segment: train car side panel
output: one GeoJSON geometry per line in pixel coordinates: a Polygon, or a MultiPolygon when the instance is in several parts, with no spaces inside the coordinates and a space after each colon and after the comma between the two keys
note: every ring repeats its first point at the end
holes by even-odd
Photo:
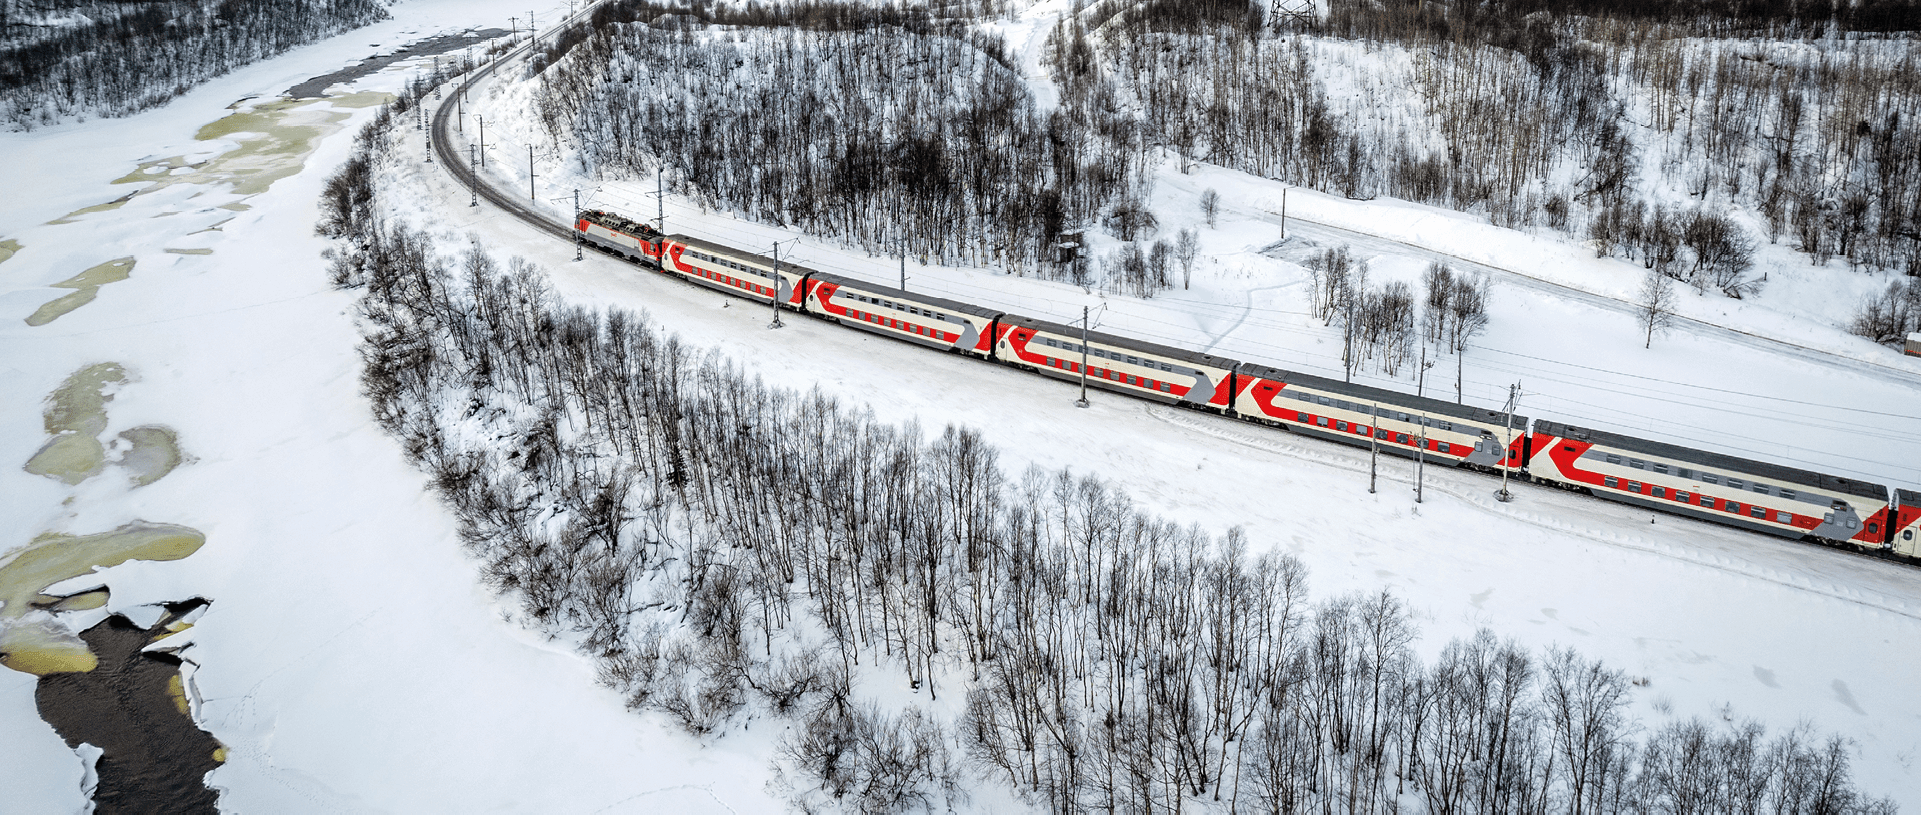
{"type": "Polygon", "coordinates": [[[1531,444],[1535,452],[1529,469],[1537,479],[1584,488],[1595,496],[1786,537],[1811,537],[1881,548],[1887,509],[1886,488],[1838,478],[1546,421],[1537,421],[1531,444]]]}

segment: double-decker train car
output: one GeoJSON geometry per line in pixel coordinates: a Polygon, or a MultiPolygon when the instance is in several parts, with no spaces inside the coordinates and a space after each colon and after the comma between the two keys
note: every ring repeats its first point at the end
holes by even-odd
{"type": "Polygon", "coordinates": [[[1885,545],[1890,499],[1886,486],[1544,420],[1535,421],[1531,473],[1538,480],[1562,486],[1577,487],[1602,498],[1785,537],[1805,537],[1877,547],[1885,545]]]}
{"type": "Polygon", "coordinates": [[[1897,489],[1895,502],[1891,508],[1893,520],[1890,524],[1887,542],[1888,549],[1894,554],[1910,558],[1921,558],[1921,493],[1904,489],[1897,489]]]}
{"type": "Polygon", "coordinates": [[[1224,412],[1230,407],[1231,383],[1237,361],[1100,332],[1086,331],[1076,327],[1009,314],[999,317],[996,359],[1059,379],[1079,382],[1085,365],[1088,385],[1168,404],[1182,404],[1224,412]]]}
{"type": "Polygon", "coordinates": [[[1531,477],[1537,483],[1582,491],[1604,499],[1782,537],[1805,538],[1921,561],[1921,493],[1869,483],[1613,433],[1363,386],[1056,323],[809,269],[685,235],[667,235],[617,214],[597,210],[580,213],[574,225],[582,240],[616,256],[711,289],[806,313],[883,336],[1013,366],[1067,382],[1081,381],[1114,393],[1212,412],[1303,434],[1453,466],[1531,477]]]}
{"type": "Polygon", "coordinates": [[[790,264],[778,264],[774,259],[709,242],[676,234],[662,237],[661,269],[707,287],[752,299],[772,301],[777,296],[782,306],[799,307],[805,289],[803,283],[812,270],[790,264]]]}
{"type": "Polygon", "coordinates": [[[1243,362],[1236,374],[1235,410],[1243,418],[1326,439],[1363,446],[1375,445],[1387,452],[1453,466],[1467,465],[1518,472],[1527,463],[1527,418],[1487,410],[1243,362]]]}
{"type": "Polygon", "coordinates": [[[1002,312],[959,302],[877,285],[868,282],[822,272],[812,272],[807,282],[805,308],[809,312],[849,326],[923,345],[989,358],[993,352],[993,325],[1002,312]]]}

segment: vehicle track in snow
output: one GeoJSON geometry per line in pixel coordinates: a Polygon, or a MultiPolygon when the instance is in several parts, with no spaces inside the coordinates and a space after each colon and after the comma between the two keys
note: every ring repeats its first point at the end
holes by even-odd
{"type": "MultiPolygon", "coordinates": [[[[1551,296],[1562,298],[1633,317],[1640,307],[1633,302],[1534,276],[1522,271],[1487,264],[1419,245],[1325,224],[1293,215],[1287,218],[1287,233],[1327,244],[1346,244],[1357,250],[1393,253],[1435,261],[1444,261],[1457,270],[1482,272],[1497,280],[1551,296]]],[[[1780,339],[1675,313],[1673,318],[1677,328],[1733,342],[1755,346],[1789,357],[1875,376],[1894,376],[1909,384],[1921,386],[1921,372],[1841,355],[1780,339]]],[[[1255,209],[1255,218],[1280,226],[1282,221],[1277,214],[1255,209]]]]}

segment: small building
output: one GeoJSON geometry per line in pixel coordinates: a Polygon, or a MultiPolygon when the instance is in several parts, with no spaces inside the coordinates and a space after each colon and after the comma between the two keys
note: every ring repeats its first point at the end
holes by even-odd
{"type": "Polygon", "coordinates": [[[1907,334],[1904,352],[1908,355],[1913,356],[1921,356],[1921,332],[1907,334]]]}

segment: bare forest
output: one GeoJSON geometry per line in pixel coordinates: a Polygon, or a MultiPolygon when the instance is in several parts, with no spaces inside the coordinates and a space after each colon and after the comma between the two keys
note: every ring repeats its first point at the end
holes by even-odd
{"type": "MultiPolygon", "coordinates": [[[[1146,168],[1136,129],[1121,118],[1039,110],[999,38],[922,11],[807,5],[733,12],[704,5],[687,8],[644,2],[615,2],[601,9],[590,32],[574,33],[556,43],[541,74],[537,110],[550,135],[577,148],[589,171],[644,177],[663,170],[676,191],[765,221],[793,225],[886,254],[909,253],[927,262],[990,264],[1056,274],[1055,245],[1066,230],[1124,212],[1146,168]]],[[[1136,198],[1134,221],[1147,214],[1136,198]]]]}
{"type": "Polygon", "coordinates": [[[1635,687],[1649,682],[1567,650],[1533,651],[1487,631],[1446,645],[1432,662],[1417,657],[1414,612],[1389,592],[1313,597],[1303,565],[1234,529],[1218,532],[1169,524],[1095,476],[1003,468],[996,451],[968,428],[892,426],[827,395],[770,388],[724,357],[680,342],[631,311],[592,311],[558,302],[539,270],[517,259],[501,264],[479,247],[448,251],[403,222],[372,217],[403,98],[361,133],[354,162],[329,185],[321,231],[337,238],[335,282],[362,291],[364,386],[378,421],[402,442],[462,521],[462,534],[490,586],[514,599],[539,629],[576,643],[632,708],[662,712],[692,732],[716,739],[765,717],[791,725],[779,751],[798,808],[880,812],[945,809],[984,784],[1013,789],[1039,809],[1069,811],[1454,812],[1891,812],[1894,805],[1860,794],[1848,779],[1852,746],[1804,727],[1772,731],[1726,712],[1641,725],[1627,717],[1635,687]],[[861,688],[878,677],[905,679],[928,706],[882,709],[861,688]],[[936,715],[934,701],[955,699],[961,713],[936,715]]]}
{"type": "Polygon", "coordinates": [[[207,80],[245,65],[389,17],[378,0],[164,0],[138,3],[91,0],[0,0],[0,122],[12,128],[29,128],[75,117],[122,117],[160,106],[207,80]]]}
{"type": "Polygon", "coordinates": [[[1245,4],[1195,0],[1165,0],[1136,6],[1097,5],[1064,23],[1054,38],[1056,75],[1063,84],[1113,85],[1139,109],[1148,140],[1189,157],[1360,199],[1382,195],[1486,214],[1498,225],[1549,227],[1592,240],[1600,252],[1634,259],[1699,289],[1740,297],[1760,286],[1749,268],[1756,241],[1786,242],[1820,264],[1921,273],[1921,56],[1911,38],[1921,19],[1913,3],[1857,3],[1838,16],[1824,4],[1426,3],[1331,2],[1325,19],[1275,33],[1245,4]],[[1725,214],[1733,208],[1754,213],[1755,230],[1744,229],[1725,214]]]}

